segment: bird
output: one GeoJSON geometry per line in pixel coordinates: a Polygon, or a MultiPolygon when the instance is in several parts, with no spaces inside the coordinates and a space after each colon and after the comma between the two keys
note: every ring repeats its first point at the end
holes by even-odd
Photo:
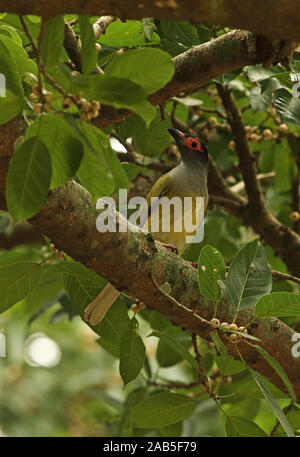
{"type": "MultiPolygon", "coordinates": [[[[189,216],[195,219],[195,214],[197,210],[197,202],[202,202],[202,220],[199,221],[198,228],[203,221],[207,209],[208,201],[207,174],[208,176],[208,151],[206,146],[198,138],[174,128],[169,128],[168,131],[175,141],[180,153],[180,163],[170,171],[162,175],[153,186],[147,197],[147,211],[141,217],[141,226],[145,229],[152,228],[153,221],[156,220],[156,231],[150,230],[154,238],[167,248],[174,250],[180,255],[186,246],[187,236],[194,236],[198,227],[194,224],[191,232],[186,231],[184,222],[176,220],[176,215],[175,208],[169,216],[170,230],[163,231],[163,226],[165,215],[159,203],[164,196],[170,199],[178,196],[181,202],[185,202],[184,197],[192,197],[192,203],[187,213],[182,212],[180,215],[181,218],[190,212],[189,216]],[[176,223],[181,222],[182,226],[181,230],[175,229],[176,223]],[[197,200],[196,197],[203,197],[197,200]]],[[[84,314],[84,320],[88,322],[93,326],[97,325],[103,318],[120,293],[112,284],[108,283],[106,285],[91,303],[86,308],[84,314]]]]}

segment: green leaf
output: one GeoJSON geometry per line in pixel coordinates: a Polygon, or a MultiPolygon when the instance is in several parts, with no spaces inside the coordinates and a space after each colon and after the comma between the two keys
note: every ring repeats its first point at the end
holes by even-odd
{"type": "Polygon", "coordinates": [[[159,436],[164,437],[178,437],[182,436],[183,429],[183,425],[182,422],[179,422],[163,428],[158,429],[159,436]]]}
{"type": "Polygon", "coordinates": [[[258,318],[280,317],[299,316],[300,314],[300,294],[287,292],[274,292],[260,298],[255,307],[255,317],[258,318]]]}
{"type": "MultiPolygon", "coordinates": [[[[293,428],[294,431],[297,432],[297,436],[299,434],[298,432],[300,429],[300,409],[296,406],[293,405],[288,407],[288,412],[287,410],[286,415],[287,419],[293,428]]],[[[279,425],[276,429],[274,436],[280,436],[284,434],[285,435],[283,428],[280,423],[279,425]]]]}
{"type": "Polygon", "coordinates": [[[115,106],[116,108],[127,107],[131,108],[132,106],[137,105],[145,101],[146,97],[145,93],[141,87],[125,78],[117,77],[112,77],[108,75],[88,75],[82,76],[78,75],[72,79],[71,91],[75,93],[81,93],[89,98],[94,98],[102,103],[115,106]]]}
{"type": "Polygon", "coordinates": [[[185,419],[191,415],[195,409],[196,403],[195,401],[183,395],[167,392],[163,392],[161,393],[154,394],[142,401],[135,407],[132,413],[131,418],[132,425],[141,428],[162,428],[179,422],[185,419]]]}
{"type": "Polygon", "coordinates": [[[226,73],[217,78],[214,78],[214,81],[216,81],[225,86],[231,82],[233,80],[241,73],[241,69],[238,69],[231,72],[227,73],[226,73]]]}
{"type": "Polygon", "coordinates": [[[262,81],[267,79],[276,77],[277,78],[284,78],[286,77],[290,82],[290,72],[288,71],[284,71],[284,67],[280,65],[275,66],[267,68],[259,64],[260,65],[253,66],[248,68],[248,77],[250,81],[251,82],[255,82],[262,81]]]}
{"type": "Polygon", "coordinates": [[[30,73],[37,74],[37,64],[31,59],[29,57],[27,53],[22,46],[22,41],[19,43],[12,39],[8,37],[4,36],[0,36],[0,40],[2,44],[8,51],[11,57],[15,63],[17,68],[18,74],[23,77],[26,72],[30,73]]]}
{"type": "Polygon", "coordinates": [[[222,375],[224,376],[234,374],[244,370],[244,365],[240,360],[235,360],[232,356],[227,353],[226,347],[220,337],[214,332],[210,332],[210,336],[216,347],[218,352],[220,353],[220,356],[216,356],[215,360],[222,375]]]}
{"type": "Polygon", "coordinates": [[[146,42],[150,42],[152,38],[153,34],[156,30],[156,26],[153,18],[144,18],[142,22],[143,23],[143,27],[144,35],[146,42]]]}
{"type": "Polygon", "coordinates": [[[275,177],[275,188],[280,191],[283,192],[289,191],[292,187],[293,183],[293,158],[286,142],[283,139],[280,143],[275,145],[274,150],[274,166],[276,174],[275,177]]]}
{"type": "MultiPolygon", "coordinates": [[[[82,316],[86,307],[99,293],[104,286],[106,281],[94,272],[78,262],[71,261],[69,262],[61,262],[52,266],[51,267],[51,272],[60,273],[63,275],[63,284],[65,289],[72,304],[78,313],[82,316]]],[[[93,326],[93,330],[97,331],[93,326]]]]}
{"type": "Polygon", "coordinates": [[[181,44],[189,48],[199,44],[199,38],[198,33],[196,28],[188,22],[182,21],[160,20],[160,26],[162,31],[166,38],[173,42],[181,44]]]}
{"type": "Polygon", "coordinates": [[[0,211],[0,233],[3,233],[10,234],[13,228],[14,224],[13,225],[13,220],[9,213],[4,211],[0,211]]]}
{"type": "Polygon", "coordinates": [[[79,141],[70,134],[69,128],[63,116],[55,114],[47,114],[47,116],[40,116],[31,124],[29,126],[26,132],[25,140],[35,136],[38,136],[43,143],[47,145],[51,158],[52,166],[52,175],[50,188],[52,189],[64,184],[74,176],[79,166],[82,159],[83,151],[81,142],[79,141]]]}
{"type": "Polygon", "coordinates": [[[223,356],[227,355],[227,351],[226,347],[223,342],[219,336],[216,332],[212,332],[211,331],[210,336],[217,349],[219,353],[223,356]]]}
{"type": "Polygon", "coordinates": [[[119,346],[114,344],[107,340],[101,337],[96,342],[106,351],[112,356],[117,359],[121,358],[120,357],[120,351],[119,346]]]}
{"type": "MultiPolygon", "coordinates": [[[[23,100],[23,89],[20,77],[18,71],[17,66],[9,51],[3,41],[7,37],[2,36],[4,37],[0,37],[0,72],[5,78],[5,88],[17,97],[23,100]]],[[[1,88],[3,84],[2,78],[1,76],[1,88]]]]}
{"type": "Polygon", "coordinates": [[[7,36],[13,40],[16,43],[21,46],[22,46],[22,40],[20,36],[14,27],[0,23],[0,34],[7,36]]]}
{"type": "MultiPolygon", "coordinates": [[[[118,47],[131,46],[145,45],[147,42],[144,35],[143,30],[143,26],[142,22],[138,21],[128,20],[125,23],[118,19],[111,24],[110,24],[105,34],[102,34],[99,39],[100,43],[105,45],[118,47]]],[[[159,38],[157,34],[153,32],[151,39],[151,43],[159,43],[159,38]]]]}
{"type": "Polygon", "coordinates": [[[159,49],[151,48],[139,48],[141,49],[130,50],[123,54],[115,56],[111,62],[106,66],[105,73],[108,75],[129,79],[135,83],[141,85],[147,94],[152,93],[161,88],[171,79],[174,73],[174,64],[169,54],[159,49]]]}
{"type": "Polygon", "coordinates": [[[43,269],[41,265],[37,263],[24,262],[22,263],[14,263],[0,267],[0,313],[2,313],[10,307],[28,295],[39,283],[43,274],[43,269]]]}
{"type": "Polygon", "coordinates": [[[154,336],[158,338],[168,347],[170,351],[175,351],[180,357],[181,358],[185,360],[195,369],[197,369],[197,364],[194,357],[192,355],[184,345],[179,342],[176,338],[168,334],[168,329],[165,329],[165,331],[159,332],[158,331],[152,332],[150,336],[154,336]]]}
{"type": "Polygon", "coordinates": [[[115,186],[114,182],[109,175],[106,169],[104,169],[100,160],[94,154],[87,150],[86,150],[80,166],[78,170],[77,175],[82,185],[90,192],[92,196],[95,200],[98,198],[111,195],[115,191],[115,186]]]}
{"type": "Polygon", "coordinates": [[[143,170],[143,168],[135,164],[128,162],[122,162],[122,166],[127,176],[128,181],[130,182],[134,180],[143,170]]]}
{"type": "Polygon", "coordinates": [[[88,15],[79,15],[79,21],[81,40],[81,66],[82,66],[81,70],[83,74],[87,74],[92,72],[95,68],[97,63],[97,52],[95,44],[95,37],[92,25],[91,24],[88,15]]]}
{"type": "MultiPolygon", "coordinates": [[[[40,29],[40,17],[26,15],[28,16],[23,16],[23,18],[29,30],[35,41],[36,42],[39,35],[40,29]],[[32,19],[33,17],[39,20],[34,22],[32,19]]],[[[1,17],[1,26],[4,22],[5,25],[9,24],[23,34],[24,34],[24,31],[20,20],[18,15],[10,13],[4,13],[1,17]]]]}
{"type": "Polygon", "coordinates": [[[149,120],[149,118],[153,117],[153,109],[147,101],[145,92],[142,87],[133,82],[128,79],[109,75],[89,75],[81,76],[79,74],[72,78],[70,91],[78,94],[80,93],[90,99],[95,99],[106,105],[111,105],[117,108],[128,108],[143,116],[144,110],[146,110],[145,115],[145,120],[149,120]]]}
{"type": "MultiPolygon", "coordinates": [[[[273,171],[274,167],[274,150],[275,142],[269,140],[264,146],[259,161],[259,168],[262,173],[267,173],[273,171]]],[[[276,175],[275,178],[276,180],[276,175]]]]}
{"type": "Polygon", "coordinates": [[[219,302],[221,298],[221,294],[220,287],[217,280],[224,278],[226,272],[225,263],[223,258],[220,252],[216,249],[209,245],[205,245],[202,249],[199,256],[198,263],[198,275],[200,291],[202,295],[211,300],[215,302],[219,302]]]}
{"type": "Polygon", "coordinates": [[[134,143],[138,152],[143,155],[153,157],[158,155],[162,153],[167,147],[171,143],[172,139],[167,130],[167,128],[171,127],[171,124],[169,120],[163,123],[161,121],[159,112],[157,110],[155,119],[151,123],[148,128],[141,119],[140,122],[136,121],[136,126],[137,128],[133,136],[134,143]]]}
{"type": "Polygon", "coordinates": [[[38,137],[33,137],[24,142],[14,153],[10,162],[7,179],[6,199],[9,211],[16,220],[26,219],[32,216],[38,211],[45,201],[49,188],[51,177],[51,163],[48,149],[38,137]]]}
{"type": "MultiPolygon", "coordinates": [[[[252,109],[256,112],[259,111],[266,111],[267,109],[270,105],[272,101],[272,92],[271,88],[268,90],[262,91],[262,87],[258,85],[259,86],[254,86],[251,88],[250,95],[250,100],[252,109]]],[[[273,79],[270,79],[271,82],[273,79]]]]}
{"type": "Polygon", "coordinates": [[[230,266],[226,282],[226,293],[230,306],[231,311],[236,314],[240,311],[256,304],[257,300],[262,296],[270,293],[272,286],[272,274],[266,260],[264,249],[260,244],[257,238],[246,244],[235,256],[230,266]]]}
{"type": "Polygon", "coordinates": [[[130,322],[128,329],[124,331],[121,338],[120,347],[120,374],[125,385],[136,378],[140,372],[144,364],[145,360],[145,351],[146,349],[142,339],[139,335],[137,331],[137,321],[134,317],[130,322]]]}
{"type": "Polygon", "coordinates": [[[153,330],[157,330],[161,331],[167,327],[171,327],[171,323],[169,319],[158,311],[152,310],[146,308],[140,311],[140,316],[148,322],[153,330]]]}
{"type": "Polygon", "coordinates": [[[280,363],[276,360],[270,355],[262,347],[258,345],[254,345],[254,346],[259,353],[263,356],[276,372],[278,375],[282,380],[288,390],[290,396],[295,403],[297,402],[296,396],[292,385],[280,363]]]}
{"type": "Polygon", "coordinates": [[[299,125],[300,121],[300,99],[293,96],[288,90],[282,88],[277,90],[276,89],[274,96],[275,96],[275,100],[274,104],[276,111],[279,115],[282,123],[293,123],[299,125]]]}
{"type": "Polygon", "coordinates": [[[131,108],[131,110],[140,116],[144,121],[146,125],[146,127],[149,127],[150,123],[155,119],[156,113],[156,109],[150,102],[146,101],[141,103],[133,105],[131,108]]]}
{"type": "MultiPolygon", "coordinates": [[[[6,89],[5,92],[5,96],[3,97],[0,95],[0,124],[5,123],[12,119],[18,115],[22,112],[24,101],[23,103],[23,98],[20,98],[12,93],[10,90],[6,89]]],[[[1,95],[1,77],[0,79],[0,93],[1,95]]]]}
{"type": "Polygon", "coordinates": [[[139,388],[133,390],[128,394],[126,399],[124,403],[124,407],[122,416],[120,421],[118,433],[118,436],[125,436],[126,430],[130,428],[130,418],[133,408],[140,402],[144,399],[147,393],[147,387],[137,387],[139,388]],[[122,431],[125,430],[125,433],[122,431]]]}
{"type": "Polygon", "coordinates": [[[223,376],[232,375],[240,372],[244,370],[244,366],[240,361],[236,360],[231,356],[228,353],[227,355],[221,356],[217,356],[216,359],[216,363],[220,371],[220,372],[223,376]]]}
{"type": "Polygon", "coordinates": [[[228,436],[233,437],[267,437],[267,434],[255,423],[243,417],[235,416],[226,416],[226,431],[228,436]]]}
{"type": "Polygon", "coordinates": [[[56,65],[59,61],[61,53],[63,48],[64,36],[64,19],[62,15],[58,15],[54,17],[47,20],[45,24],[41,45],[41,58],[44,64],[48,69],[56,65]]]}
{"type": "Polygon", "coordinates": [[[65,118],[70,126],[75,137],[83,144],[85,151],[84,156],[77,174],[83,185],[90,191],[94,198],[109,195],[116,189],[122,188],[127,188],[129,183],[125,172],[120,161],[111,147],[106,135],[100,130],[92,125],[82,121],[76,120],[71,115],[66,115],[65,118]]]}
{"type": "Polygon", "coordinates": [[[278,419],[281,424],[286,432],[287,436],[291,437],[295,436],[294,432],[285,415],[281,409],[277,401],[269,389],[262,377],[248,366],[246,365],[247,368],[256,383],[260,389],[266,400],[269,406],[278,419]]]}
{"type": "Polygon", "coordinates": [[[161,49],[167,52],[172,56],[170,57],[174,57],[188,50],[189,49],[185,46],[177,42],[171,40],[162,36],[161,43],[161,49]]]}
{"type": "Polygon", "coordinates": [[[128,327],[130,322],[128,315],[127,308],[121,299],[117,299],[106,314],[100,323],[96,326],[97,333],[103,338],[111,343],[115,345],[120,345],[122,335],[128,327]]]}

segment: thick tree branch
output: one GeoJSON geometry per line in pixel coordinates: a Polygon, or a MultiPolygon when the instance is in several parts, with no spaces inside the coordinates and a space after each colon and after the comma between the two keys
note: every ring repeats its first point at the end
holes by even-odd
{"type": "MultiPolygon", "coordinates": [[[[228,116],[229,122],[236,145],[236,149],[239,159],[239,163],[245,186],[248,197],[247,204],[243,207],[240,216],[238,216],[238,210],[235,215],[242,218],[245,224],[249,225],[276,251],[274,252],[283,259],[291,273],[295,276],[300,278],[300,238],[299,234],[279,222],[268,209],[264,203],[263,197],[257,177],[257,172],[255,158],[250,149],[245,130],[241,114],[235,102],[234,97],[231,91],[218,85],[218,89],[228,116]]],[[[229,188],[228,192],[232,192],[229,188]]]]}
{"type": "MultiPolygon", "coordinates": [[[[98,214],[88,192],[75,182],[71,182],[50,192],[46,204],[30,222],[38,230],[49,237],[56,247],[106,278],[117,287],[142,301],[149,307],[163,313],[176,325],[183,327],[207,339],[212,329],[202,319],[211,319],[214,309],[199,293],[197,272],[190,264],[174,254],[168,252],[150,236],[141,231],[135,232],[112,233],[108,232],[101,234],[96,230],[96,219],[98,214]],[[170,291],[169,297],[162,289],[164,283],[170,291]]],[[[299,376],[300,360],[291,358],[291,336],[293,331],[277,319],[259,320],[257,325],[252,326],[252,332],[263,341],[261,346],[280,362],[294,386],[296,394],[300,401],[300,380],[299,376]]],[[[4,142],[0,146],[0,194],[3,198],[9,153],[13,152],[13,145],[17,135],[23,133],[24,125],[23,119],[17,118],[0,127],[4,142]]],[[[245,343],[240,343],[239,348],[247,362],[283,390],[282,382],[255,350],[245,343]]],[[[222,302],[219,308],[218,316],[222,322],[232,320],[226,302],[222,302]]],[[[253,312],[249,312],[239,315],[238,324],[243,326],[251,320],[253,312]]],[[[229,352],[236,356],[235,348],[224,340],[228,347],[229,352]]]]}
{"type": "Polygon", "coordinates": [[[47,17],[65,13],[73,13],[95,15],[111,15],[124,19],[137,19],[150,17],[189,21],[196,24],[220,25],[246,29],[256,33],[264,35],[277,40],[300,40],[300,31],[299,27],[300,17],[299,5],[297,0],[263,0],[242,1],[238,0],[224,0],[220,3],[210,0],[187,0],[183,1],[171,0],[163,0],[154,2],[150,0],[141,0],[137,3],[133,0],[124,1],[120,0],[115,1],[109,0],[90,0],[86,2],[79,0],[66,0],[62,2],[58,0],[23,0],[8,2],[4,0],[0,0],[0,11],[16,13],[21,15],[30,14],[43,15],[47,17]]]}
{"type": "MultiPolygon", "coordinates": [[[[262,39],[253,35],[248,32],[239,30],[235,30],[208,42],[190,49],[174,58],[175,68],[175,73],[172,79],[164,87],[148,97],[149,101],[154,105],[159,105],[164,103],[171,98],[183,92],[190,91],[202,86],[211,80],[223,74],[243,67],[247,65],[254,65],[257,63],[263,63],[270,58],[270,54],[263,52],[264,46],[273,46],[266,40],[262,41],[262,39]]],[[[107,106],[103,106],[100,112],[100,116],[93,122],[100,127],[104,127],[109,124],[120,122],[132,113],[128,110],[124,109],[117,109],[107,106]]],[[[277,52],[271,53],[273,64],[278,61],[279,52],[278,47],[277,52]]]]}
{"type": "MultiPolygon", "coordinates": [[[[207,339],[212,328],[197,317],[194,313],[205,319],[210,319],[213,314],[213,304],[208,304],[199,293],[197,272],[190,264],[174,254],[168,252],[150,236],[143,232],[99,233],[96,228],[97,212],[88,192],[75,182],[71,182],[50,192],[47,203],[31,221],[36,228],[49,237],[56,247],[100,274],[122,290],[144,302],[147,306],[164,314],[175,324],[207,339]],[[167,295],[162,291],[164,283],[171,292],[167,295]],[[176,306],[178,302],[185,306],[176,306]],[[193,310],[189,313],[186,308],[193,310]]],[[[252,333],[262,340],[262,347],[281,363],[289,377],[300,400],[300,360],[291,358],[291,336],[293,331],[277,319],[265,319],[252,326],[252,333]]],[[[240,343],[239,348],[247,362],[283,390],[282,383],[256,351],[245,343],[240,343]]],[[[219,307],[218,318],[229,323],[232,319],[227,304],[223,300],[219,307]]],[[[253,317],[250,311],[239,316],[238,325],[244,325],[253,317]]],[[[235,355],[234,347],[224,340],[230,352],[235,355]]]]}

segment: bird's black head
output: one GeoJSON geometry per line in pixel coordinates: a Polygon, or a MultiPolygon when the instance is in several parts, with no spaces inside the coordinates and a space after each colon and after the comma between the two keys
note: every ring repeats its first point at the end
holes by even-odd
{"type": "Polygon", "coordinates": [[[173,137],[179,149],[181,156],[182,160],[200,160],[206,163],[208,160],[208,152],[207,148],[199,139],[188,134],[185,134],[176,129],[170,128],[168,130],[173,137]]]}

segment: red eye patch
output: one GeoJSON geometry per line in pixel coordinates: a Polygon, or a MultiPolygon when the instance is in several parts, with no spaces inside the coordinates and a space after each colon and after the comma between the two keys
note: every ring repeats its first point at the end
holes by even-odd
{"type": "Polygon", "coordinates": [[[184,139],[184,145],[193,150],[195,150],[203,152],[203,150],[200,142],[197,138],[191,137],[189,137],[184,139]]]}

